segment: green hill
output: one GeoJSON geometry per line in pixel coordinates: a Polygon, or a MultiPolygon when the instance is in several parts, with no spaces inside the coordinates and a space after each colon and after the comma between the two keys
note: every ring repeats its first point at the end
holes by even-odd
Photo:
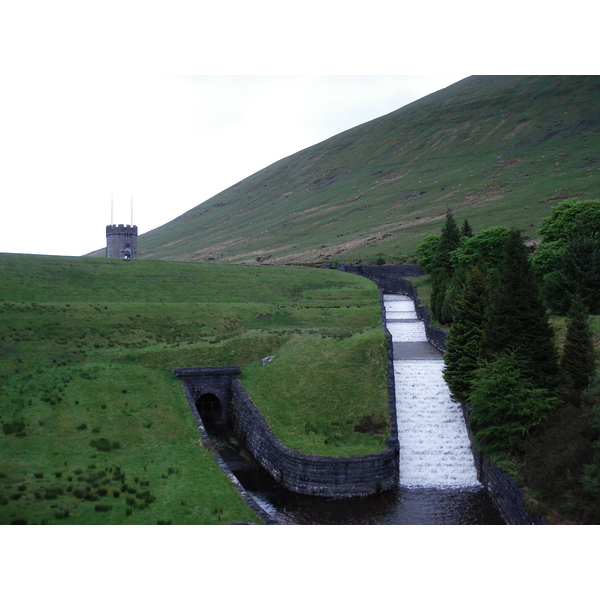
{"type": "Polygon", "coordinates": [[[389,431],[385,344],[376,285],[363,278],[327,269],[199,264],[151,260],[141,261],[0,254],[0,525],[15,522],[77,524],[152,524],[162,522],[197,524],[257,520],[201,441],[181,385],[173,376],[173,367],[241,365],[244,385],[282,442],[298,450],[328,455],[359,455],[383,450],[389,431]],[[387,433],[358,433],[353,428],[369,415],[388,422],[387,433]],[[275,360],[264,368],[259,365],[260,358],[275,354],[275,360]]]}
{"type": "Polygon", "coordinates": [[[410,256],[423,236],[439,232],[447,207],[452,209],[458,222],[467,217],[476,231],[497,224],[520,227],[535,240],[538,224],[560,200],[570,197],[600,198],[600,77],[588,76],[472,76],[380,118],[354,128],[270,165],[170,222],[139,237],[139,257],[187,261],[222,261],[281,264],[374,258],[381,254],[386,258],[410,256]]]}

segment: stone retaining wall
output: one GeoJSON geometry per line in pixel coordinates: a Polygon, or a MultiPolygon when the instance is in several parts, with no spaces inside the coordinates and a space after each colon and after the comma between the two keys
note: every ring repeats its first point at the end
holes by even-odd
{"type": "Polygon", "coordinates": [[[230,409],[230,422],[235,434],[261,465],[278,483],[287,489],[300,494],[328,497],[352,497],[369,495],[394,488],[398,482],[398,448],[391,448],[376,454],[349,458],[331,457],[303,454],[290,449],[277,439],[239,381],[235,380],[232,383],[232,399],[230,409]]]}
{"type": "MultiPolygon", "coordinates": [[[[397,486],[399,475],[399,449],[397,433],[392,347],[390,336],[388,346],[388,387],[391,424],[391,435],[386,443],[387,449],[379,453],[355,457],[329,457],[305,454],[294,451],[279,441],[236,377],[241,374],[239,367],[215,367],[177,368],[174,372],[175,377],[181,380],[191,409],[202,435],[203,444],[209,440],[196,404],[202,394],[211,393],[218,397],[226,411],[222,420],[231,426],[235,434],[264,469],[281,485],[291,491],[302,494],[338,498],[364,496],[392,489],[397,486]]],[[[224,469],[232,480],[236,481],[230,470],[224,469]]],[[[223,468],[223,461],[217,458],[223,468]]]]}

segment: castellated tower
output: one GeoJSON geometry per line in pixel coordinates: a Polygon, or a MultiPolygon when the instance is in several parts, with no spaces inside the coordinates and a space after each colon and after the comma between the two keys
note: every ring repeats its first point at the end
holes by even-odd
{"type": "Polygon", "coordinates": [[[137,240],[138,228],[134,225],[125,225],[121,224],[117,225],[106,225],[106,237],[107,241],[106,250],[106,256],[110,258],[120,258],[128,260],[137,258],[137,240]]]}

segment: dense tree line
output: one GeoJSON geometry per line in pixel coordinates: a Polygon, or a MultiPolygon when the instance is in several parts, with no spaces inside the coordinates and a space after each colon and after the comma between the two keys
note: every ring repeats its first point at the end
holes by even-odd
{"type": "Polygon", "coordinates": [[[590,504],[592,496],[600,491],[600,380],[595,377],[595,355],[588,314],[600,312],[600,201],[567,201],[556,207],[540,227],[543,240],[533,255],[518,231],[496,226],[475,234],[466,220],[460,230],[449,211],[440,236],[428,236],[418,248],[419,265],[432,275],[432,315],[440,323],[451,327],[445,359],[444,375],[454,400],[467,403],[475,439],[481,450],[500,460],[517,461],[526,484],[537,491],[539,499],[573,515],[582,522],[600,522],[600,507],[590,504]],[[566,315],[566,336],[560,358],[549,316],[566,315]]]}

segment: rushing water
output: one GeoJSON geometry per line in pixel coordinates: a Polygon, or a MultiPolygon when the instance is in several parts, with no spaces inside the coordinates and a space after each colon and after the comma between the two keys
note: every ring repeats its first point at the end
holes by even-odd
{"type": "Polygon", "coordinates": [[[391,334],[394,345],[394,369],[398,431],[400,450],[400,485],[409,488],[480,488],[461,407],[451,400],[449,390],[442,376],[443,366],[442,354],[428,344],[424,324],[417,317],[412,300],[406,296],[386,295],[384,299],[387,327],[391,334]]]}
{"type": "Polygon", "coordinates": [[[386,295],[383,300],[386,311],[386,325],[392,336],[394,347],[394,368],[400,453],[400,484],[399,489],[366,498],[348,499],[326,499],[296,494],[280,487],[274,481],[227,432],[220,432],[221,454],[239,481],[261,507],[278,522],[284,524],[432,524],[436,525],[455,524],[505,524],[482,485],[478,481],[461,408],[451,401],[448,389],[442,377],[443,362],[441,353],[428,343],[423,323],[417,319],[412,300],[406,296],[386,295]]]}

